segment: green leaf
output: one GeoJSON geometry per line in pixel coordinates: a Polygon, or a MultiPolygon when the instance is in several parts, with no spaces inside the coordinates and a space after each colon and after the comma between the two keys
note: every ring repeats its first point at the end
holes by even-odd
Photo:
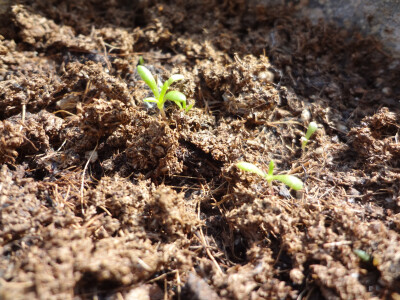
{"type": "Polygon", "coordinates": [[[368,253],[363,250],[359,249],[354,249],[353,251],[362,261],[367,262],[371,261],[372,257],[368,253]]]}
{"type": "Polygon", "coordinates": [[[144,102],[151,102],[158,103],[158,100],[157,99],[153,97],[151,97],[143,99],[144,102]]]}
{"type": "Polygon", "coordinates": [[[302,147],[301,145],[302,150],[305,150],[305,148],[308,142],[308,139],[304,137],[301,137],[300,141],[302,142],[302,147]]]}
{"type": "Polygon", "coordinates": [[[178,91],[171,91],[167,93],[165,97],[166,97],[166,99],[171,101],[186,102],[186,96],[182,93],[178,91]]]}
{"type": "Polygon", "coordinates": [[[175,74],[171,76],[168,80],[169,83],[170,81],[170,84],[169,85],[176,81],[183,80],[184,78],[184,76],[180,74],[175,74]]]}
{"type": "Polygon", "coordinates": [[[269,164],[268,175],[271,176],[273,175],[273,172],[275,165],[273,160],[271,160],[269,164]]]}
{"type": "Polygon", "coordinates": [[[195,103],[193,101],[193,103],[189,105],[186,107],[184,107],[186,113],[191,110],[195,103]]]}
{"type": "Polygon", "coordinates": [[[186,96],[180,92],[178,91],[171,91],[167,93],[165,97],[166,99],[172,101],[181,109],[183,109],[184,106],[186,106],[186,96]]]}
{"type": "Polygon", "coordinates": [[[155,98],[159,98],[159,91],[155,80],[153,76],[149,70],[145,67],[141,65],[140,64],[137,68],[138,73],[142,79],[148,85],[152,91],[155,97],[155,98]]]}
{"type": "Polygon", "coordinates": [[[308,141],[312,135],[318,128],[318,127],[317,123],[314,122],[310,122],[305,136],[305,137],[308,141]]]}
{"type": "Polygon", "coordinates": [[[306,133],[304,138],[303,136],[300,140],[302,143],[301,147],[304,152],[306,146],[309,141],[310,138],[313,134],[318,128],[318,127],[317,123],[313,122],[310,122],[306,133]]]}
{"type": "Polygon", "coordinates": [[[144,60],[142,56],[139,56],[138,66],[139,65],[144,65],[144,60]]]}
{"type": "Polygon", "coordinates": [[[183,106],[183,104],[182,103],[177,101],[173,101],[179,108],[180,110],[184,109],[183,106]]]}
{"type": "Polygon", "coordinates": [[[170,85],[176,81],[185,79],[184,78],[184,76],[180,74],[177,74],[173,75],[165,82],[164,83],[161,90],[159,99],[164,102],[165,102],[164,97],[166,93],[166,92],[170,85]]]}
{"type": "Polygon", "coordinates": [[[275,175],[271,177],[273,180],[277,180],[285,184],[291,188],[295,190],[301,190],[303,187],[303,182],[298,178],[292,175],[275,175]]]}
{"type": "Polygon", "coordinates": [[[266,177],[266,173],[259,168],[253,164],[245,162],[240,162],[236,164],[237,167],[242,170],[253,173],[265,178],[266,177]]]}

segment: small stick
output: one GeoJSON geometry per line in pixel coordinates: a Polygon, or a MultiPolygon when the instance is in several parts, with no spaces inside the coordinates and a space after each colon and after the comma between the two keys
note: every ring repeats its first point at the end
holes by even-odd
{"type": "Polygon", "coordinates": [[[22,115],[21,117],[23,125],[25,123],[26,111],[26,105],[25,102],[22,106],[22,115]]]}
{"type": "Polygon", "coordinates": [[[85,173],[90,162],[92,158],[94,153],[97,149],[98,145],[98,143],[97,143],[95,148],[91,153],[85,165],[82,175],[81,180],[80,194],[81,202],[80,200],[81,204],[82,215],[84,215],[83,201],[83,197],[84,181],[85,173]]]}
{"type": "Polygon", "coordinates": [[[201,227],[199,228],[200,234],[198,236],[200,239],[202,243],[204,248],[205,248],[207,254],[213,263],[216,267],[219,274],[222,275],[224,274],[219,265],[211,253],[207,244],[201,227]]]}

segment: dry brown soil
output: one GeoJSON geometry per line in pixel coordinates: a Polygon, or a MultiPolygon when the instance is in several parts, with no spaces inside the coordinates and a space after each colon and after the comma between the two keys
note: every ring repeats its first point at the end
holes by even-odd
{"type": "Polygon", "coordinates": [[[378,42],[353,30],[345,31],[323,22],[316,24],[295,16],[299,7],[266,7],[242,0],[218,1],[36,0],[0,1],[0,299],[7,299],[347,299],[400,299],[400,126],[399,95],[400,61],[389,56],[378,42]],[[142,100],[151,94],[135,70],[141,55],[150,70],[162,80],[177,72],[186,78],[172,87],[184,93],[195,106],[187,114],[168,104],[164,120],[156,108],[147,106],[142,100]],[[277,182],[271,187],[259,177],[239,170],[234,164],[246,160],[266,170],[271,159],[275,161],[277,173],[291,173],[305,181],[304,190],[296,192],[277,182]],[[319,130],[311,139],[306,151],[301,151],[300,140],[311,120],[319,123],[319,130]]]}

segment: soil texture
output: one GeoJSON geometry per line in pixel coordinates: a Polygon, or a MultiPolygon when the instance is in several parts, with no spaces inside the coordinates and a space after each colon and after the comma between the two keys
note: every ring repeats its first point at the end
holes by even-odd
{"type": "Polygon", "coordinates": [[[315,24],[297,15],[301,5],[266,6],[255,1],[233,0],[170,1],[82,0],[5,0],[0,5],[0,299],[199,299],[400,299],[400,61],[387,54],[379,42],[354,30],[347,31],[321,21],[315,24]],[[142,58],[146,67],[162,82],[175,73],[185,77],[171,88],[181,91],[194,106],[188,113],[167,102],[165,119],[155,106],[142,101],[152,94],[135,69],[142,58]],[[271,160],[275,162],[275,174],[293,174],[304,182],[303,190],[295,191],[278,182],[269,183],[260,177],[236,168],[239,161],[251,162],[266,171],[271,160]],[[303,152],[300,140],[312,120],[319,125],[303,152]]]}

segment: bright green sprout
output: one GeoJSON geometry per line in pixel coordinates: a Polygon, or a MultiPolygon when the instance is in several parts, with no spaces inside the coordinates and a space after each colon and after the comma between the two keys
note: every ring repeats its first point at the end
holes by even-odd
{"type": "Polygon", "coordinates": [[[356,249],[352,251],[364,262],[370,262],[372,258],[368,253],[363,250],[359,249],[356,249]]]}
{"type": "Polygon", "coordinates": [[[139,65],[144,65],[144,60],[142,56],[139,56],[138,66],[139,65]]]}
{"type": "Polygon", "coordinates": [[[240,162],[236,164],[237,167],[242,170],[249,172],[254,173],[266,179],[269,185],[271,186],[272,182],[272,181],[277,180],[285,184],[294,190],[301,190],[303,187],[303,182],[298,178],[292,175],[273,175],[274,166],[274,162],[275,161],[271,160],[269,166],[268,173],[266,173],[253,164],[245,162],[240,162]]]}
{"type": "Polygon", "coordinates": [[[174,102],[180,109],[184,109],[187,113],[193,106],[193,104],[187,106],[186,100],[186,96],[182,93],[178,91],[170,91],[167,93],[168,88],[175,82],[184,79],[184,75],[178,74],[173,75],[166,81],[165,81],[160,91],[154,78],[150,71],[145,67],[140,65],[136,68],[140,76],[150,88],[153,93],[154,97],[145,98],[143,101],[156,103],[162,115],[165,119],[164,105],[167,100],[174,102]]]}
{"type": "Polygon", "coordinates": [[[313,122],[310,122],[310,123],[307,130],[305,137],[303,137],[301,138],[302,146],[302,150],[304,151],[307,144],[310,138],[318,128],[318,127],[317,123],[313,122]]]}

